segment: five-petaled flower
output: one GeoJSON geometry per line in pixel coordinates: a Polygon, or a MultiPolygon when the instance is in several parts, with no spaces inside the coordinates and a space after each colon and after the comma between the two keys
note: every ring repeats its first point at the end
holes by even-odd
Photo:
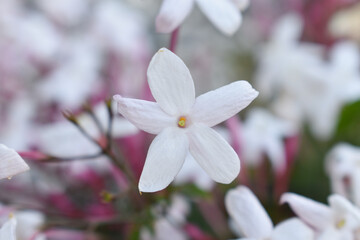
{"type": "Polygon", "coordinates": [[[167,49],[162,48],[155,55],[151,61],[147,72],[149,85],[153,96],[156,102],[125,98],[119,95],[113,97],[118,103],[118,109],[121,114],[140,129],[152,134],[158,134],[153,141],[149,149],[144,167],[139,182],[139,191],[144,192],[155,192],[163,189],[171,183],[181,168],[189,152],[198,163],[210,176],[215,181],[221,183],[230,183],[235,179],[240,170],[240,164],[238,156],[232,148],[212,127],[233,116],[252,102],[258,94],[247,81],[237,81],[213,91],[207,93],[195,98],[195,88],[190,72],[181,59],[167,49]]]}
{"type": "Polygon", "coordinates": [[[300,219],[317,232],[318,240],[337,240],[356,239],[355,234],[360,226],[360,209],[352,204],[352,203],[345,198],[337,194],[333,194],[328,197],[329,206],[294,193],[284,193],[281,198],[281,203],[288,203],[292,209],[300,219]]]}
{"type": "Polygon", "coordinates": [[[274,227],[273,223],[258,199],[250,189],[244,186],[239,186],[236,188],[228,191],[225,197],[225,205],[230,217],[230,226],[237,235],[244,237],[236,240],[310,240],[314,240],[314,231],[298,218],[292,218],[284,221],[278,224],[274,227]]]}

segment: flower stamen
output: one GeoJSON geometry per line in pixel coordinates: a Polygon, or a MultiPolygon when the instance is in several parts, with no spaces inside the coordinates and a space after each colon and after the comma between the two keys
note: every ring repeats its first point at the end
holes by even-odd
{"type": "Polygon", "coordinates": [[[344,227],[346,222],[345,219],[344,219],[340,220],[340,221],[336,223],[336,227],[339,229],[343,228],[344,227]]]}
{"type": "Polygon", "coordinates": [[[186,117],[182,117],[184,116],[180,117],[178,123],[178,127],[183,128],[187,127],[186,126],[186,117]]]}

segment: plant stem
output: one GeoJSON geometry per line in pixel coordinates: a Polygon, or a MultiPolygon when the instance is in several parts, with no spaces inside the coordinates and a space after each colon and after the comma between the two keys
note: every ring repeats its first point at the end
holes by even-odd
{"type": "Polygon", "coordinates": [[[180,27],[177,28],[171,33],[170,42],[169,50],[173,52],[174,54],[176,51],[176,49],[178,41],[179,31],[180,27]]]}

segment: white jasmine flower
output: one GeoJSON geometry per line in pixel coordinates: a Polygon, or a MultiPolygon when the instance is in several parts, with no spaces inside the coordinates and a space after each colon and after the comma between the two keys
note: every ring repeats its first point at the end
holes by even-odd
{"type": "Polygon", "coordinates": [[[156,20],[156,25],[157,31],[164,33],[169,33],[176,29],[185,19],[192,9],[195,1],[201,10],[214,25],[216,27],[222,32],[227,35],[233,35],[239,27],[242,21],[242,16],[240,10],[245,10],[249,4],[249,0],[184,0],[180,1],[174,0],[164,0],[159,13],[156,20]]]}
{"type": "Polygon", "coordinates": [[[351,145],[346,143],[339,143],[330,151],[326,157],[326,169],[331,181],[332,191],[336,193],[346,197],[351,200],[358,206],[360,206],[360,148],[351,145]]]}
{"type": "Polygon", "coordinates": [[[271,35],[270,40],[259,53],[259,66],[257,72],[256,79],[257,85],[265,100],[271,100],[272,109],[280,116],[292,121],[295,125],[302,123],[305,117],[304,106],[312,97],[317,90],[307,88],[308,84],[313,82],[312,87],[317,89],[316,82],[313,78],[324,77],[323,61],[321,57],[324,49],[318,45],[300,42],[300,38],[303,30],[303,22],[301,17],[293,13],[282,16],[275,25],[271,35]]]}
{"type": "Polygon", "coordinates": [[[158,51],[152,59],[148,69],[148,81],[153,96],[157,102],[150,102],[141,100],[124,98],[119,95],[113,97],[118,103],[118,109],[120,113],[137,127],[151,134],[157,134],[149,149],[143,171],[140,178],[139,190],[145,192],[152,192],[162,190],[171,183],[181,168],[188,153],[192,155],[197,162],[210,176],[214,180],[221,183],[231,183],[240,171],[240,163],[237,155],[231,147],[212,127],[231,117],[247,106],[258,94],[247,81],[238,81],[200,96],[195,101],[195,92],[193,80],[188,69],[179,57],[168,50],[163,48],[158,51]]]}
{"type": "Polygon", "coordinates": [[[359,58],[359,51],[355,45],[348,42],[340,43],[334,46],[330,53],[330,61],[328,62],[323,59],[324,48],[313,44],[300,43],[299,40],[302,30],[302,25],[301,18],[295,15],[285,15],[276,26],[271,40],[262,54],[259,68],[257,78],[260,90],[267,99],[274,97],[280,97],[273,102],[273,108],[282,115],[289,116],[288,118],[297,122],[307,120],[312,131],[318,138],[325,139],[332,134],[337,121],[338,116],[343,105],[360,98],[360,74],[358,67],[360,63],[359,58]]]}
{"type": "Polygon", "coordinates": [[[360,210],[352,205],[349,201],[340,195],[334,194],[328,198],[329,206],[312,200],[308,198],[292,193],[284,193],[281,198],[281,203],[288,203],[292,209],[298,216],[303,221],[318,232],[318,239],[325,240],[339,240],[354,239],[354,231],[360,227],[360,210]]]}
{"type": "Polygon", "coordinates": [[[288,122],[273,115],[264,109],[252,109],[242,127],[242,135],[243,139],[241,142],[243,143],[241,151],[243,155],[242,156],[248,165],[255,166],[259,164],[263,159],[263,153],[267,156],[271,162],[275,171],[281,171],[285,170],[286,166],[284,138],[294,135],[296,132],[295,128],[288,122]]]}
{"type": "Polygon", "coordinates": [[[235,189],[230,190],[225,197],[225,206],[233,222],[234,230],[239,233],[243,238],[240,239],[257,240],[310,240],[314,239],[314,235],[313,231],[298,219],[295,218],[287,220],[279,224],[274,228],[272,221],[259,201],[253,193],[245,186],[240,186],[235,189]]]}
{"type": "Polygon", "coordinates": [[[10,178],[17,174],[24,172],[30,169],[29,168],[29,167],[25,162],[19,155],[15,150],[9,148],[2,144],[0,144],[0,179],[6,178],[10,178]]]}
{"type": "Polygon", "coordinates": [[[326,139],[332,134],[336,125],[338,117],[342,107],[347,103],[360,99],[360,70],[359,72],[360,59],[359,50],[356,45],[350,42],[341,42],[334,46],[330,53],[330,62],[325,65],[320,79],[315,79],[307,84],[306,89],[308,94],[303,96],[303,102],[305,114],[310,124],[312,130],[319,138],[326,139]]]}
{"type": "Polygon", "coordinates": [[[6,222],[4,223],[0,229],[0,239],[13,240],[17,240],[16,233],[16,227],[17,223],[15,218],[14,217],[10,217],[10,219],[6,222]]]}
{"type": "Polygon", "coordinates": [[[302,90],[303,79],[306,78],[315,71],[322,62],[319,54],[323,49],[314,44],[305,44],[299,42],[303,28],[303,23],[301,17],[295,14],[291,13],[280,18],[274,27],[270,40],[260,52],[259,59],[259,66],[256,79],[262,97],[269,99],[275,95],[284,90],[292,95],[297,93],[301,88],[302,90]]]}

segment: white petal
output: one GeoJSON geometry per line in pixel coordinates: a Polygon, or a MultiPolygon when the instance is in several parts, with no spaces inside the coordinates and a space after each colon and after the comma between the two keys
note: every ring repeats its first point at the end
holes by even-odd
{"type": "Polygon", "coordinates": [[[165,33],[169,33],[176,29],[184,20],[192,9],[194,0],[164,0],[159,13],[156,19],[156,28],[158,32],[165,33]]]}
{"type": "Polygon", "coordinates": [[[17,220],[18,224],[17,231],[16,229],[18,239],[31,239],[31,238],[35,233],[39,231],[42,225],[45,221],[45,219],[44,215],[40,212],[32,210],[25,210],[23,211],[19,211],[15,213],[15,216],[17,220]]]}
{"type": "Polygon", "coordinates": [[[314,109],[309,110],[308,115],[309,121],[311,125],[310,126],[312,131],[318,138],[323,139],[328,139],[333,134],[341,108],[337,99],[334,95],[326,97],[322,97],[317,105],[313,104],[314,109]],[[324,119],[328,119],[325,122],[324,119]]]}
{"type": "Polygon", "coordinates": [[[352,42],[344,41],[346,42],[341,42],[335,45],[330,53],[331,60],[335,67],[341,68],[345,70],[356,70],[360,63],[360,57],[358,53],[358,48],[356,44],[352,42]]]}
{"type": "Polygon", "coordinates": [[[324,204],[317,202],[305,197],[292,193],[286,193],[282,195],[280,202],[282,203],[288,203],[292,209],[296,214],[299,218],[317,230],[323,230],[328,226],[332,224],[332,212],[330,208],[324,204]]]}
{"type": "Polygon", "coordinates": [[[339,215],[343,215],[347,213],[349,213],[354,217],[356,222],[357,222],[357,225],[360,225],[360,210],[354,206],[351,202],[344,197],[340,195],[336,194],[331,194],[333,195],[329,196],[328,201],[331,208],[332,209],[334,210],[335,214],[339,215]]]}
{"type": "Polygon", "coordinates": [[[250,104],[258,95],[258,92],[252,88],[252,86],[246,81],[237,81],[217,89],[213,91],[208,92],[202,95],[197,98],[191,113],[191,120],[195,122],[200,122],[210,127],[214,126],[224,121],[233,116],[250,104]]]}
{"type": "Polygon", "coordinates": [[[19,154],[12,149],[9,148],[4,145],[0,144],[0,179],[7,178],[9,178],[15,175],[26,171],[29,170],[29,167],[25,162],[19,155],[19,154]]]}
{"type": "Polygon", "coordinates": [[[257,238],[266,238],[270,236],[273,229],[273,225],[271,220],[259,201],[256,197],[248,188],[243,186],[240,186],[235,189],[231,190],[226,194],[225,201],[225,205],[228,212],[239,228],[240,232],[246,237],[257,238]]]}
{"type": "Polygon", "coordinates": [[[318,235],[317,240],[354,240],[354,237],[352,233],[347,231],[342,231],[332,227],[326,229],[318,235]]]}
{"type": "Polygon", "coordinates": [[[182,129],[174,128],[166,128],[154,139],[149,148],[145,164],[139,182],[139,190],[142,192],[153,192],[161,190],[168,186],[172,182],[182,166],[188,152],[189,142],[187,137],[182,129]]]}
{"type": "Polygon", "coordinates": [[[356,169],[354,172],[352,180],[352,187],[351,185],[352,190],[353,200],[355,205],[360,206],[360,169],[356,169]]]}
{"type": "Polygon", "coordinates": [[[292,218],[281,223],[276,226],[272,234],[271,240],[314,240],[314,233],[312,229],[302,222],[297,218],[292,218]]]}
{"type": "Polygon", "coordinates": [[[167,113],[173,116],[179,117],[179,114],[186,115],[193,105],[195,101],[195,90],[193,81],[189,70],[181,59],[176,55],[167,49],[166,48],[162,48],[155,54],[150,63],[147,73],[149,85],[153,96],[161,108],[167,113]]]}
{"type": "Polygon", "coordinates": [[[187,216],[190,212],[190,204],[186,198],[184,196],[180,195],[172,195],[171,200],[171,204],[168,208],[166,214],[168,219],[171,219],[174,223],[179,224],[183,224],[186,222],[186,218],[187,216]]]}
{"type": "Polygon", "coordinates": [[[235,3],[239,10],[243,11],[247,9],[248,8],[250,4],[250,0],[231,0],[235,3]]]}
{"type": "Polygon", "coordinates": [[[297,41],[300,37],[302,32],[303,27],[303,23],[301,18],[299,15],[295,14],[288,14],[281,17],[281,18],[277,23],[273,31],[273,35],[272,37],[276,42],[283,43],[288,43],[297,41]]]}
{"type": "Polygon", "coordinates": [[[165,128],[171,126],[176,126],[176,119],[172,117],[167,114],[161,109],[157,103],[141,100],[136,99],[124,98],[119,95],[115,95],[114,99],[118,104],[118,110],[120,114],[121,114],[133,124],[142,130],[152,134],[157,134],[161,132],[165,128]]]}
{"type": "Polygon", "coordinates": [[[16,240],[16,223],[17,225],[16,219],[12,217],[1,227],[0,232],[0,239],[3,240],[16,240]]]}
{"type": "Polygon", "coordinates": [[[38,234],[36,238],[33,240],[47,240],[47,238],[45,234],[38,234]]]}
{"type": "Polygon", "coordinates": [[[347,79],[347,83],[344,83],[345,86],[341,86],[343,87],[343,92],[342,97],[345,102],[351,102],[356,101],[359,99],[360,93],[360,74],[356,72],[358,70],[354,70],[354,74],[345,75],[347,79]]]}
{"type": "Polygon", "coordinates": [[[18,223],[18,226],[16,230],[18,239],[30,239],[35,233],[39,231],[42,225],[45,221],[45,216],[40,212],[32,210],[26,210],[22,211],[15,212],[15,216],[18,223]]]}
{"type": "Polygon", "coordinates": [[[183,230],[179,227],[174,224],[167,219],[166,218],[162,218],[155,221],[154,228],[155,235],[153,239],[156,240],[169,240],[167,239],[176,240],[186,240],[188,239],[183,230]]]}
{"type": "Polygon", "coordinates": [[[210,176],[214,181],[221,183],[227,184],[231,182],[238,176],[240,169],[240,161],[237,155],[230,145],[214,130],[202,124],[193,124],[188,132],[189,139],[190,143],[190,153],[199,164],[210,176]]]}
{"type": "Polygon", "coordinates": [[[214,25],[222,32],[227,35],[232,35],[236,32],[240,25],[242,20],[241,14],[235,3],[230,0],[196,0],[199,6],[203,12],[214,25]]]}

